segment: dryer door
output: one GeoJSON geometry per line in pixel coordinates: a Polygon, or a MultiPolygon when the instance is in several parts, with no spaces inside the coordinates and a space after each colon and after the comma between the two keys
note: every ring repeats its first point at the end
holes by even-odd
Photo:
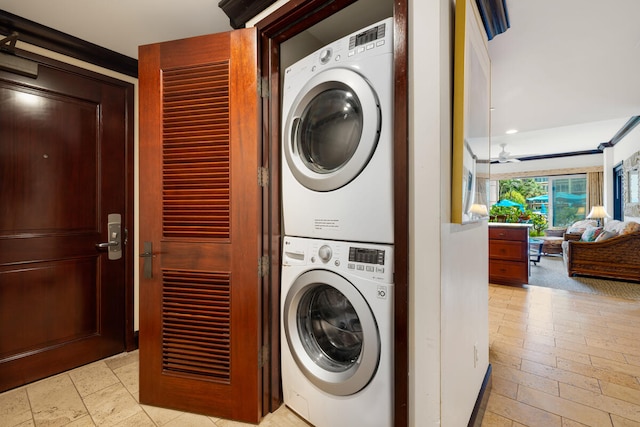
{"type": "Polygon", "coordinates": [[[284,127],[284,153],[289,167],[296,179],[304,186],[315,191],[332,191],[349,183],[364,169],[376,149],[382,124],[378,98],[370,85],[360,74],[347,69],[335,68],[321,72],[310,79],[294,100],[284,127]]]}
{"type": "Polygon", "coordinates": [[[299,368],[310,381],[323,391],[333,395],[345,396],[356,393],[365,387],[375,375],[379,363],[381,347],[378,329],[374,316],[365,299],[352,283],[339,275],[325,270],[311,270],[298,277],[286,296],[283,315],[284,328],[287,342],[291,352],[299,368]]]}

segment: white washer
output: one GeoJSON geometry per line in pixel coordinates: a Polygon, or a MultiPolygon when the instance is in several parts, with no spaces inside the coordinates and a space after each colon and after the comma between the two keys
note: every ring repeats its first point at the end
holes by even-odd
{"type": "Polygon", "coordinates": [[[283,392],[285,404],[316,427],[389,427],[393,425],[393,395],[394,391],[393,370],[393,246],[291,237],[284,237],[281,299],[281,351],[283,392]]]}
{"type": "Polygon", "coordinates": [[[285,235],[393,244],[393,19],[389,18],[334,42],[299,61],[285,70],[283,95],[282,160],[282,198],[285,235]]]}

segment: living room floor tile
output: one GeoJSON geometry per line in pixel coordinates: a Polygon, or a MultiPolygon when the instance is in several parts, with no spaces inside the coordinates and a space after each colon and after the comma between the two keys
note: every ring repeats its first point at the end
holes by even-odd
{"type": "Polygon", "coordinates": [[[593,426],[640,427],[640,356],[636,353],[640,347],[637,338],[640,327],[640,312],[637,301],[533,286],[515,287],[490,284],[489,291],[490,362],[493,366],[494,388],[491,392],[482,427],[512,426],[554,426],[570,427],[593,426]],[[493,298],[501,303],[492,304],[493,298]],[[524,340],[522,346],[518,345],[520,339],[524,340]],[[556,364],[549,363],[555,358],[556,364]]]}

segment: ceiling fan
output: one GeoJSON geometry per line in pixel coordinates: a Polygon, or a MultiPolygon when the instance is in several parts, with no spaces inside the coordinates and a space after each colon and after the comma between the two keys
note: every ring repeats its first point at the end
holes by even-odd
{"type": "Polygon", "coordinates": [[[507,144],[503,143],[499,145],[502,147],[502,151],[499,153],[497,158],[491,158],[492,161],[498,161],[499,163],[516,162],[520,162],[520,160],[516,158],[511,156],[511,153],[506,151],[505,148],[507,144]]]}

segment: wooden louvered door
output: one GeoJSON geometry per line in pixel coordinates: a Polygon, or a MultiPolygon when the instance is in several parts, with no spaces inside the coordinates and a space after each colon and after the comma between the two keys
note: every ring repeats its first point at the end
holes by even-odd
{"type": "Polygon", "coordinates": [[[260,134],[256,36],[254,28],[140,47],[139,56],[140,108],[140,336],[140,399],[142,403],[256,423],[261,415],[260,323],[261,319],[259,260],[261,256],[262,193],[257,178],[260,161],[260,134]],[[146,255],[150,243],[153,256],[146,255]]]}

